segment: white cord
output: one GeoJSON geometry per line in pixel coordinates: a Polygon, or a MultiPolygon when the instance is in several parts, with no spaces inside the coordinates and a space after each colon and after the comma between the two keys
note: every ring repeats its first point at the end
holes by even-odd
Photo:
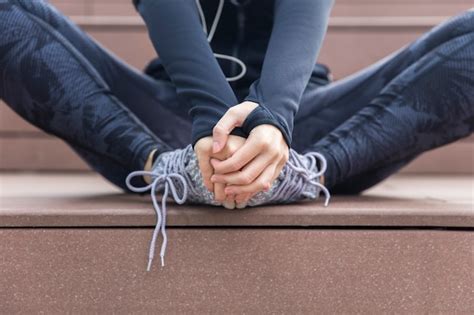
{"type": "Polygon", "coordinates": [[[214,52],[214,56],[217,58],[218,58],[231,61],[236,63],[242,68],[241,72],[237,75],[233,77],[226,77],[226,80],[230,82],[239,80],[240,79],[245,76],[246,72],[247,72],[247,68],[243,61],[237,58],[232,56],[215,53],[214,52]]]}
{"type": "MultiPolygon", "coordinates": [[[[208,41],[211,42],[214,36],[215,32],[217,28],[218,23],[222,14],[223,7],[224,3],[224,0],[220,0],[213,23],[210,30],[209,31],[208,37],[208,41]]],[[[203,17],[204,19],[204,15],[202,15],[203,17]]]]}
{"type": "MultiPolygon", "coordinates": [[[[207,36],[207,26],[204,14],[201,6],[199,0],[195,0],[197,8],[199,13],[202,26],[204,32],[207,36]]],[[[209,42],[209,37],[208,40],[209,42]]]]}
{"type": "MultiPolygon", "coordinates": [[[[206,34],[208,42],[210,43],[214,36],[219,21],[221,17],[222,12],[224,3],[224,0],[220,0],[213,22],[209,31],[209,33],[207,29],[207,25],[203,11],[199,0],[195,0],[198,10],[204,33],[206,34]]],[[[226,77],[226,80],[229,82],[237,81],[246,75],[247,69],[245,63],[236,57],[222,54],[214,53],[214,57],[237,63],[241,68],[241,72],[237,75],[233,77],[226,77]]]]}

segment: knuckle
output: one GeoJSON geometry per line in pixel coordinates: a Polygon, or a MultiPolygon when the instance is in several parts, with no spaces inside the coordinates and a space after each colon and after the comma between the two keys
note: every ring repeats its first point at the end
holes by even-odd
{"type": "Polygon", "coordinates": [[[271,154],[275,160],[280,159],[282,154],[281,153],[277,148],[273,147],[272,148],[270,151],[271,154]]]}
{"type": "Polygon", "coordinates": [[[242,117],[242,113],[241,110],[236,107],[233,107],[228,110],[228,113],[231,118],[232,117],[233,120],[235,125],[241,125],[243,121],[242,117]]]}
{"type": "Polygon", "coordinates": [[[232,161],[229,163],[229,167],[230,171],[236,171],[240,169],[240,165],[238,164],[241,164],[237,161],[232,161]]]}
{"type": "Polygon", "coordinates": [[[272,142],[270,138],[263,138],[262,141],[262,148],[266,149],[267,150],[272,151],[276,153],[275,147],[272,144],[272,142]]]}
{"type": "Polygon", "coordinates": [[[225,128],[221,125],[219,123],[217,124],[213,127],[213,133],[215,133],[220,134],[225,133],[225,128]]]}
{"type": "Polygon", "coordinates": [[[235,115],[238,114],[238,108],[234,106],[232,107],[230,107],[227,111],[227,113],[231,115],[235,115]]]}
{"type": "Polygon", "coordinates": [[[243,184],[249,184],[251,183],[253,179],[251,175],[247,173],[242,173],[240,176],[240,182],[243,184]]]}
{"type": "Polygon", "coordinates": [[[267,150],[268,148],[268,144],[265,140],[261,140],[258,146],[259,146],[260,149],[267,150]]]}
{"type": "Polygon", "coordinates": [[[265,189],[267,184],[267,181],[265,180],[259,180],[258,184],[258,188],[263,189],[265,189]]]}
{"type": "Polygon", "coordinates": [[[232,156],[238,149],[236,146],[232,145],[230,145],[228,149],[228,155],[232,156]]]}

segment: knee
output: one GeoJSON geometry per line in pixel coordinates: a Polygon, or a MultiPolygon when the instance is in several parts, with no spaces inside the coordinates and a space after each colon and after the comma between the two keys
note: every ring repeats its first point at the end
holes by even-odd
{"type": "Polygon", "coordinates": [[[17,41],[19,39],[23,39],[31,37],[33,34],[37,34],[41,32],[31,15],[43,20],[48,16],[52,16],[53,15],[48,13],[49,8],[47,3],[43,1],[36,1],[12,0],[2,1],[0,0],[0,48],[7,47],[9,43],[17,41]]]}
{"type": "Polygon", "coordinates": [[[470,33],[474,32],[474,8],[467,10],[457,15],[452,18],[452,23],[456,30],[456,33],[463,34],[470,33]]]}
{"type": "Polygon", "coordinates": [[[28,18],[28,14],[32,15],[45,21],[49,16],[51,16],[50,12],[51,8],[49,4],[42,0],[30,1],[32,0],[0,0],[0,30],[4,30],[7,28],[11,29],[12,28],[23,25],[28,18]]]}
{"type": "MultiPolygon", "coordinates": [[[[45,32],[40,28],[35,20],[30,17],[30,12],[25,10],[19,3],[24,1],[16,1],[12,0],[4,1],[0,1],[0,75],[6,71],[22,71],[19,67],[26,65],[20,61],[29,56],[31,52],[37,52],[45,43],[45,32]]],[[[35,5],[39,4],[39,2],[33,1],[29,1],[35,5]]]]}
{"type": "Polygon", "coordinates": [[[474,7],[468,10],[467,10],[460,14],[461,18],[465,20],[465,24],[469,26],[470,26],[471,30],[474,31],[474,7]]]}

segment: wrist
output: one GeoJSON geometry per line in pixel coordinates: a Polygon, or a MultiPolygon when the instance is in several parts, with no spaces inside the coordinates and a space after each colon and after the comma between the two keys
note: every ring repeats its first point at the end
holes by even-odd
{"type": "Polygon", "coordinates": [[[291,144],[291,137],[289,132],[287,129],[287,124],[283,123],[279,119],[263,106],[256,103],[253,103],[258,105],[250,113],[242,124],[241,128],[246,134],[250,134],[254,128],[260,125],[271,125],[278,129],[283,137],[283,138],[289,148],[291,144]]]}

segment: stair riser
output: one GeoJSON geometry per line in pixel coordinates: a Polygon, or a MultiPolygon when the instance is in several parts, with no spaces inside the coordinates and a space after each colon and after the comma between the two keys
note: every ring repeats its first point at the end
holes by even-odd
{"type": "Polygon", "coordinates": [[[259,313],[353,313],[374,313],[401,312],[409,314],[436,313],[469,313],[473,306],[472,286],[472,253],[473,233],[449,231],[403,231],[266,229],[262,230],[242,229],[169,229],[165,266],[161,269],[158,255],[150,273],[145,272],[151,229],[0,229],[0,253],[0,299],[4,313],[32,312],[59,313],[71,312],[82,313],[160,313],[164,312],[183,313],[259,313]]]}

